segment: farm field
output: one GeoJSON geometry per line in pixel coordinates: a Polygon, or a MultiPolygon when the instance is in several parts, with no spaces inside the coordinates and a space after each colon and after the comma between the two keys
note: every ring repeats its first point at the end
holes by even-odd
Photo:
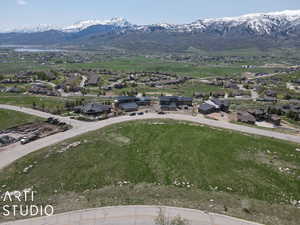
{"type": "Polygon", "coordinates": [[[211,128],[199,125],[168,120],[148,120],[114,125],[70,140],[29,155],[10,166],[0,173],[0,186],[4,185],[11,190],[22,190],[32,187],[38,191],[41,203],[48,203],[55,204],[58,212],[85,208],[115,205],[159,204],[194,208],[222,213],[267,224],[283,224],[296,225],[300,218],[297,207],[292,206],[293,202],[300,199],[299,189],[300,185],[299,177],[300,173],[300,154],[296,151],[300,145],[268,138],[251,136],[225,130],[211,128]],[[27,171],[23,168],[32,168],[27,171]]]}
{"type": "Polygon", "coordinates": [[[272,68],[260,68],[260,67],[249,69],[244,69],[239,65],[198,65],[194,63],[184,62],[178,62],[142,57],[122,57],[118,58],[114,58],[106,60],[97,61],[93,62],[79,63],[70,63],[50,65],[40,65],[32,62],[22,63],[1,63],[0,73],[9,73],[24,70],[24,71],[29,70],[39,71],[48,70],[67,69],[71,70],[76,69],[92,69],[96,68],[107,69],[116,72],[134,72],[149,71],[156,72],[175,73],[182,76],[203,77],[230,76],[238,76],[245,72],[272,72],[275,70],[272,68]]]}

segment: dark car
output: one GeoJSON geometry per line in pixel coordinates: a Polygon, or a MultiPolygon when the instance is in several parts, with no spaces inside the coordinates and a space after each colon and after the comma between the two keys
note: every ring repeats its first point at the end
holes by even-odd
{"type": "Polygon", "coordinates": [[[129,116],[136,116],[136,113],[130,113],[129,116]]]}
{"type": "Polygon", "coordinates": [[[144,115],[144,112],[139,112],[136,114],[140,115],[144,115]]]}

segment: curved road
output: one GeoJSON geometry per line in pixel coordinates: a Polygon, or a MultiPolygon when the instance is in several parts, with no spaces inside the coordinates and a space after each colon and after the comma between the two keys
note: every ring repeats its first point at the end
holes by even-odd
{"type": "MultiPolygon", "coordinates": [[[[179,215],[184,218],[188,219],[191,225],[258,225],[258,224],[218,214],[208,213],[197,210],[169,207],[147,206],[125,206],[121,207],[109,207],[70,212],[64,214],[60,214],[50,217],[43,217],[19,221],[1,223],[1,225],[46,225],[50,224],[61,225],[122,225],[154,225],[153,220],[158,214],[160,208],[163,208],[165,214],[171,217],[179,215]]],[[[9,149],[0,151],[0,169],[2,169],[18,159],[30,153],[73,137],[114,124],[133,120],[154,119],[167,119],[182,120],[204,124],[210,126],[234,130],[252,134],[265,136],[300,143],[300,137],[245,126],[212,120],[206,119],[199,115],[195,117],[187,115],[171,114],[160,115],[151,113],[140,116],[131,117],[129,116],[121,116],[93,123],[74,120],[67,118],[53,115],[43,112],[27,108],[7,105],[0,105],[0,108],[18,111],[45,118],[51,117],[55,117],[74,126],[71,130],[40,139],[25,145],[17,145],[9,149]]]]}
{"type": "Polygon", "coordinates": [[[155,225],[154,221],[161,209],[167,218],[173,218],[177,216],[181,216],[181,218],[187,219],[190,225],[260,225],[260,224],[239,219],[219,214],[208,213],[198,210],[171,207],[157,206],[118,206],[114,207],[107,207],[77,211],[56,215],[48,217],[43,217],[18,221],[2,223],[0,225],[72,225],[155,225]]]}
{"type": "Polygon", "coordinates": [[[300,143],[300,136],[290,135],[251,127],[213,120],[207,119],[200,115],[195,116],[178,114],[171,114],[159,115],[154,113],[150,113],[139,116],[120,116],[96,122],[85,122],[74,120],[64,117],[56,116],[43,112],[27,108],[0,104],[0,108],[5,109],[14,110],[37,116],[45,118],[51,117],[55,117],[73,126],[73,128],[65,132],[60,133],[40,139],[25,145],[16,145],[9,149],[0,151],[0,169],[2,169],[21,157],[45,147],[56,144],[70,138],[114,124],[133,120],[156,119],[170,119],[187,121],[199,123],[214,127],[229,129],[241,132],[269,137],[293,142],[300,143]]]}

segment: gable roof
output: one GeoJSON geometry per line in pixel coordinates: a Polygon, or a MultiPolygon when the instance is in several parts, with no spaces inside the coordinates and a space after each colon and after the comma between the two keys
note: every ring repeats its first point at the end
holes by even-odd
{"type": "Polygon", "coordinates": [[[99,103],[88,103],[82,106],[80,106],[80,108],[81,112],[86,114],[101,113],[105,112],[110,110],[111,108],[110,106],[101,104],[99,103]]]}
{"type": "Polygon", "coordinates": [[[215,109],[215,106],[212,105],[207,103],[204,103],[200,105],[198,109],[202,111],[206,111],[210,110],[215,109]]]}
{"type": "Polygon", "coordinates": [[[134,102],[130,102],[128,103],[124,103],[120,104],[120,108],[124,110],[133,110],[138,109],[138,105],[134,102]]]}

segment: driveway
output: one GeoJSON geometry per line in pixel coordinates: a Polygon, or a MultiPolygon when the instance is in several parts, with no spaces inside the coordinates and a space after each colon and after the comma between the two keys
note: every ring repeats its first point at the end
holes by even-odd
{"type": "Polygon", "coordinates": [[[207,119],[200,115],[195,116],[178,114],[170,114],[160,115],[153,113],[149,113],[139,116],[120,116],[96,122],[86,122],[74,120],[64,117],[57,116],[31,109],[20,107],[5,105],[0,105],[0,108],[14,110],[45,118],[54,117],[73,126],[73,128],[65,132],[55,134],[24,145],[17,145],[4,151],[0,151],[0,169],[2,169],[18,159],[30,153],[38,150],[58,143],[63,141],[86,133],[92,131],[94,131],[107,126],[119,123],[136,120],[153,119],[170,119],[194,122],[214,127],[229,129],[245,133],[264,136],[293,142],[300,144],[300,136],[291,135],[277,132],[239,125],[226,122],[207,119]]]}
{"type": "Polygon", "coordinates": [[[218,214],[208,213],[198,210],[189,209],[183,208],[151,206],[117,206],[115,207],[107,207],[70,212],[49,217],[44,217],[32,219],[3,223],[0,224],[1,225],[155,225],[154,221],[160,211],[164,212],[164,215],[169,218],[173,218],[179,215],[183,218],[188,220],[190,225],[260,225],[257,223],[251,222],[218,214]]]}

